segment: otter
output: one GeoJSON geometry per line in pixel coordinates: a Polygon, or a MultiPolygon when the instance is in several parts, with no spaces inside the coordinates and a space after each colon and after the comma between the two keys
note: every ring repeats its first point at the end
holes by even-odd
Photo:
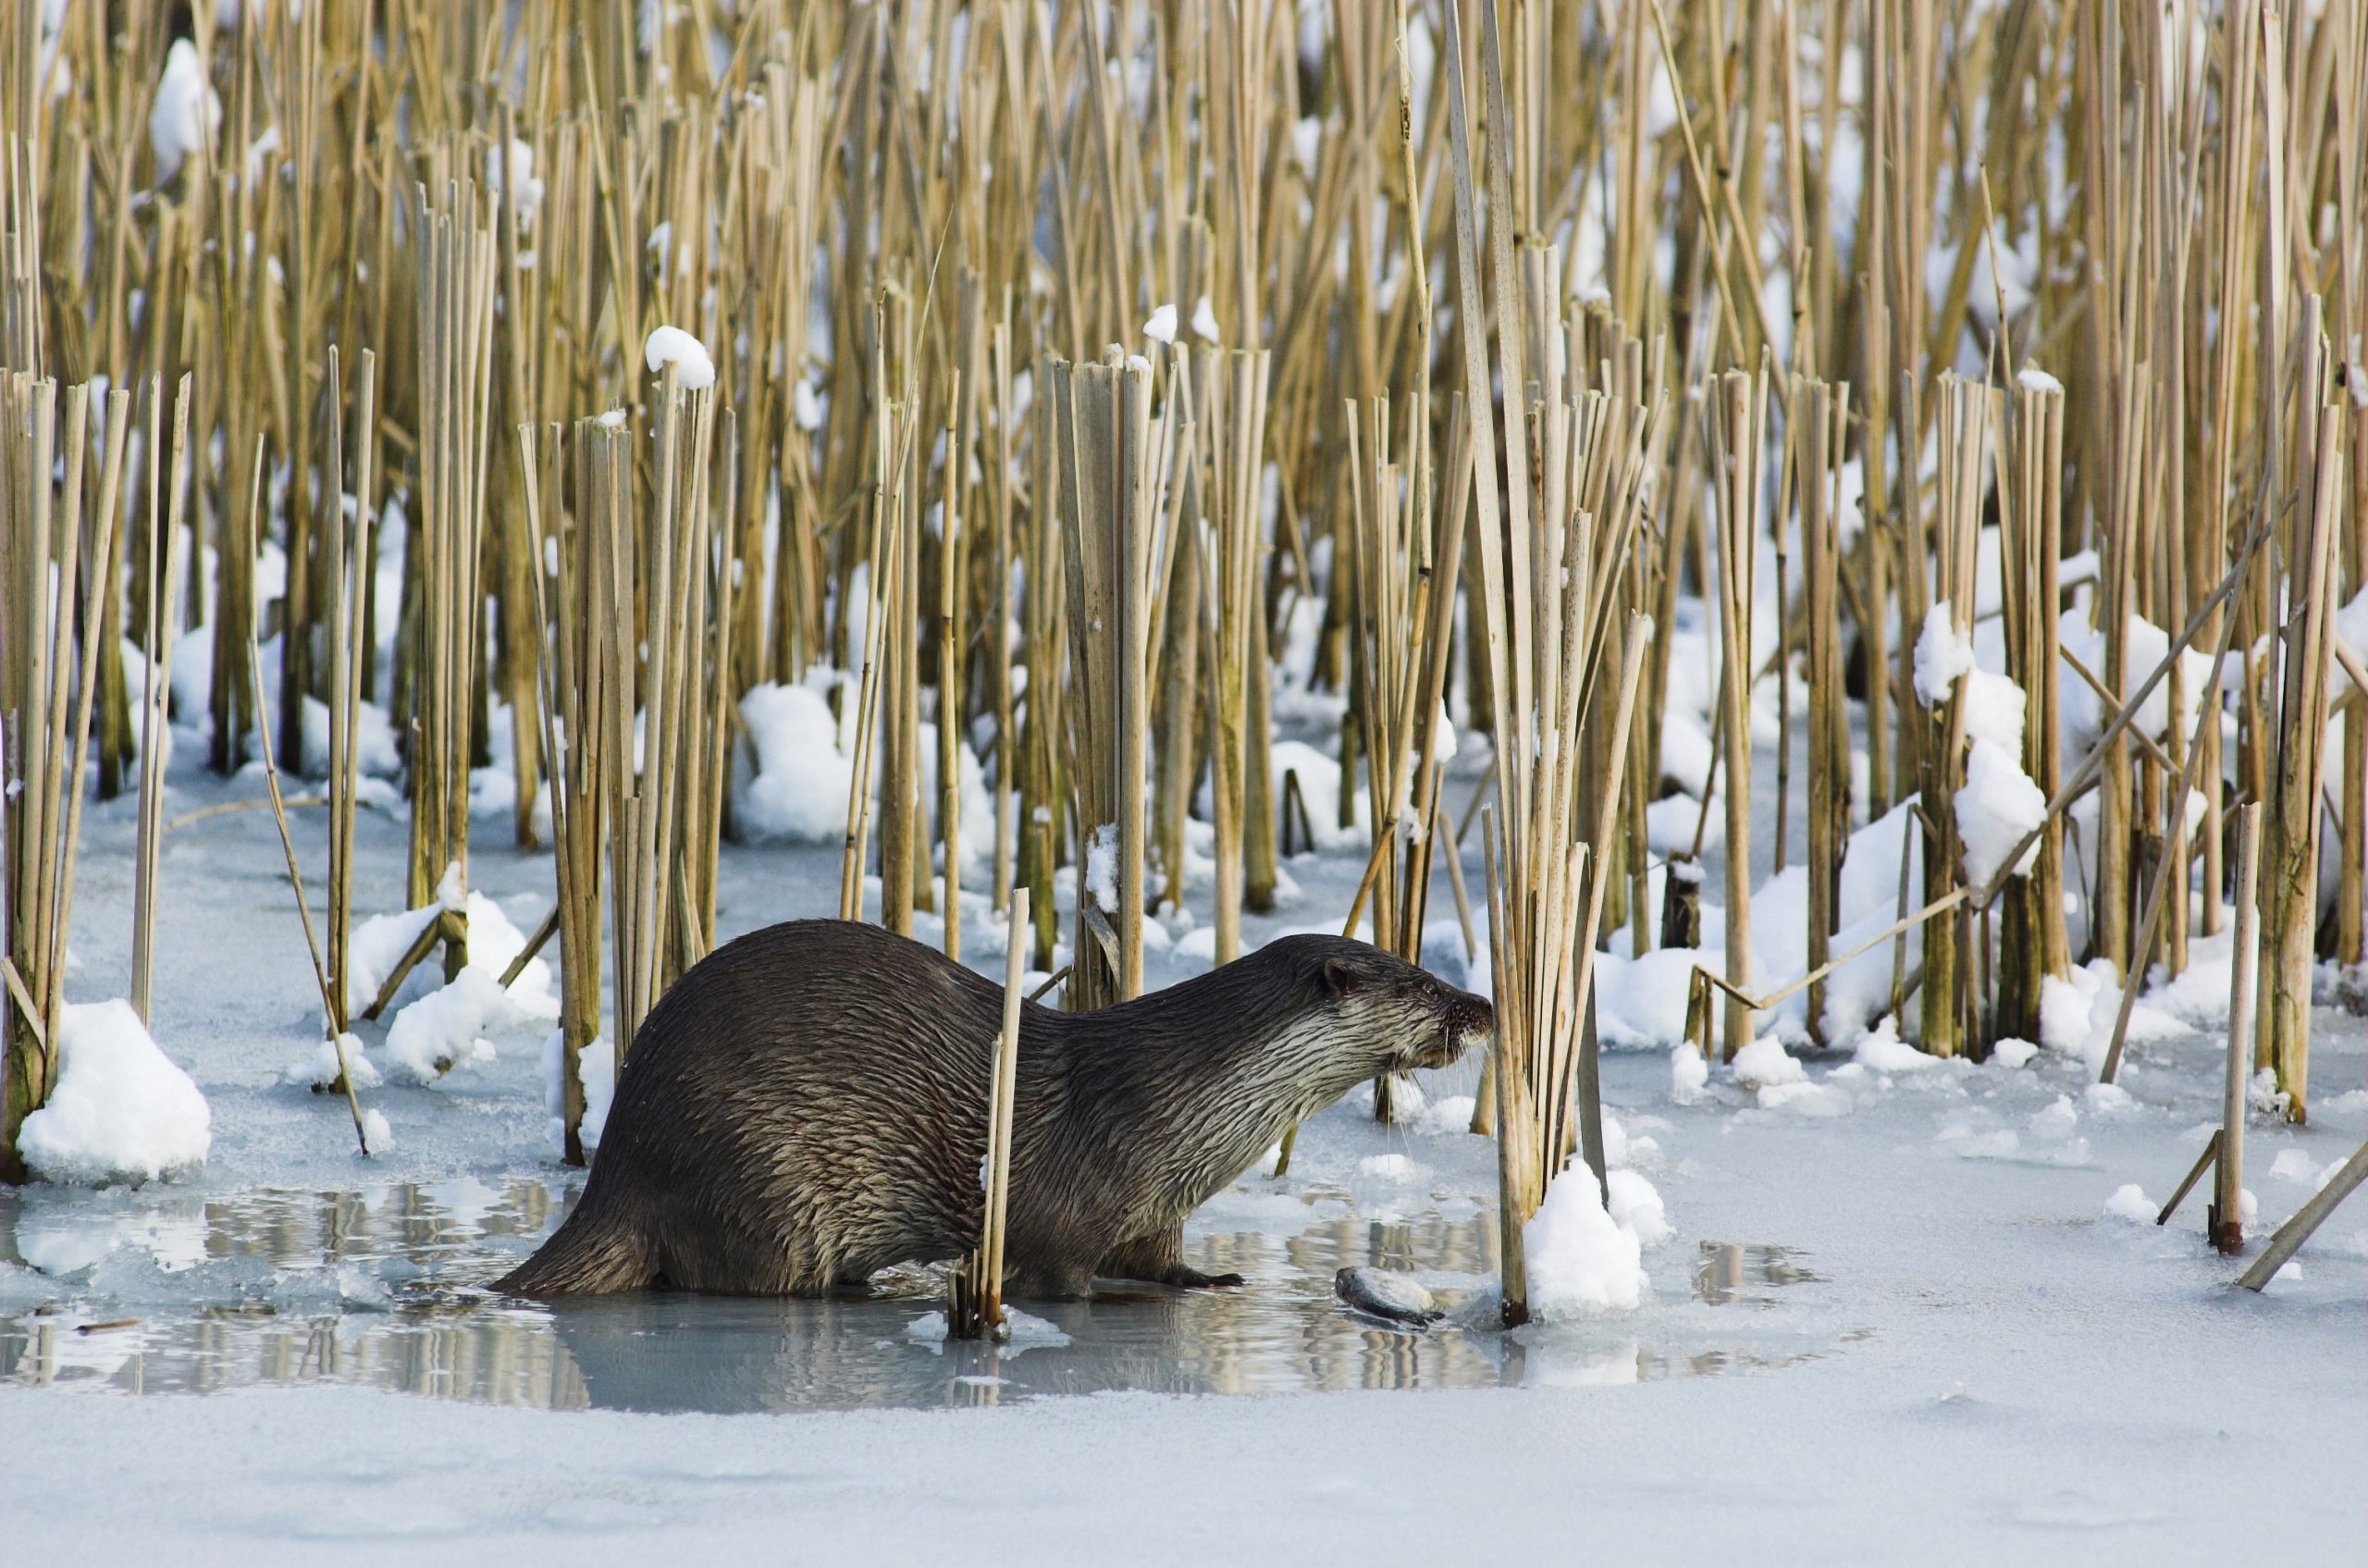
{"type": "MultiPolygon", "coordinates": [[[[884,1266],[962,1258],[979,1241],[991,1065],[1003,1018],[1003,989],[924,945],[873,926],[831,920],[779,923],[728,943],[688,970],[644,1020],[624,1064],[582,1198],[557,1231],[495,1290],[534,1298],[661,1287],[737,1294],[812,1295],[861,1285],[884,1266]]],[[[1377,1074],[1447,1065],[1493,1034],[1492,1005],[1371,945],[1342,938],[1298,934],[1177,986],[1099,1011],[1069,1014],[1028,1003],[1021,1012],[1006,1238],[1006,1289],[1018,1297],[1078,1298],[1096,1275],[1183,1287],[1240,1284],[1187,1267],[1180,1252],[1185,1216],[1249,1167],[1287,1129],[1377,1074]]]]}

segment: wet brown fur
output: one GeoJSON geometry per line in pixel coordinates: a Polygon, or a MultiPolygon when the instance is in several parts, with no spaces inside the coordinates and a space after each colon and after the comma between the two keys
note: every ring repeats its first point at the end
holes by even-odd
{"type": "MultiPolygon", "coordinates": [[[[731,942],[687,972],[647,1019],[628,1056],[585,1193],[557,1233],[496,1288],[525,1296],[589,1293],[658,1285],[748,1294],[808,1294],[861,1283],[882,1266],[965,1256],[979,1237],[989,1070],[1004,1003],[1000,988],[927,947],[867,924],[805,920],[776,925],[731,942]]],[[[1181,1263],[1181,1221],[1249,1167],[1290,1126],[1379,1072],[1446,1064],[1492,1031],[1491,1006],[1362,942],[1307,935],[1284,938],[1221,969],[1116,1007],[1077,1015],[1027,1004],[1022,1013],[1006,1251],[1015,1294],[1083,1294],[1093,1274],[1187,1285],[1216,1283],[1181,1263]]]]}

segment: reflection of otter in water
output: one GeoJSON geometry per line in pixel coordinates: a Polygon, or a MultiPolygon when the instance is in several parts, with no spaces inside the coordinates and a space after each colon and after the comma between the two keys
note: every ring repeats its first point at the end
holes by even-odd
{"type": "MultiPolygon", "coordinates": [[[[860,1282],[890,1264],[961,1257],[978,1240],[990,1068],[1003,1008],[1002,989],[925,946],[864,924],[800,920],[759,931],[721,948],[682,977],[644,1022],[627,1059],[584,1197],[557,1233],[497,1288],[532,1296],[596,1292],[654,1285],[756,1294],[809,1294],[860,1282]]],[[[1296,935],[1184,984],[1095,1013],[1022,1009],[1006,1251],[1018,1294],[1075,1297],[1096,1273],[1190,1286],[1216,1283],[1181,1262],[1182,1219],[1255,1161],[1289,1126],[1378,1073],[1448,1064],[1492,1031],[1491,1006],[1369,945],[1339,938],[1296,935]]]]}

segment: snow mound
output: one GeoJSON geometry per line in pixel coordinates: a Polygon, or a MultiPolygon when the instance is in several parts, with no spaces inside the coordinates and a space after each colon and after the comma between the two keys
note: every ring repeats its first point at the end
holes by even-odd
{"type": "Polygon", "coordinates": [[[1525,1225],[1523,1232],[1530,1309],[1535,1318],[1548,1322],[1635,1309],[1647,1284],[1637,1231],[1616,1219],[1605,1208],[1593,1178],[1582,1167],[1551,1183],[1537,1212],[1525,1225]]]}
{"type": "Polygon", "coordinates": [[[1690,948],[1659,948],[1633,960],[1613,953],[1597,954],[1594,974],[1598,1032],[1604,1044],[1613,1048],[1671,1048],[1684,1043],[1689,996],[1696,967],[1721,972],[1725,964],[1722,952],[1690,948]]]}
{"type": "MultiPolygon", "coordinates": [[[[286,1086],[326,1092],[336,1088],[340,1070],[338,1042],[323,1039],[309,1057],[284,1069],[280,1081],[286,1086]]],[[[352,1032],[343,1035],[344,1068],[356,1091],[378,1088],[383,1080],[377,1068],[365,1057],[362,1040],[352,1032]]]]}
{"type": "Polygon", "coordinates": [[[1886,1015],[1859,1043],[1856,1049],[1855,1060],[1872,1070],[1881,1073],[1898,1074],[1929,1070],[1939,1066],[1941,1059],[1929,1055],[1902,1040],[1897,1032],[1895,1019],[1886,1015]]]}
{"type": "Polygon", "coordinates": [[[1325,850],[1369,847],[1370,840],[1366,833],[1367,799],[1362,789],[1353,792],[1350,806],[1355,825],[1345,829],[1338,825],[1342,773],[1339,762],[1301,740],[1277,740],[1270,749],[1270,769],[1276,802],[1282,802],[1286,773],[1295,772],[1316,847],[1325,850]]]}
{"type": "Polygon", "coordinates": [[[756,773],[740,791],[734,822],[745,834],[754,838],[823,844],[845,835],[855,764],[839,747],[837,723],[822,693],[808,685],[788,685],[768,683],[750,689],[739,707],[756,753],[756,773]]]}
{"type": "MultiPolygon", "coordinates": [[[[369,918],[356,929],[348,956],[348,993],[361,1007],[376,998],[389,975],[426,929],[448,908],[465,908],[470,970],[484,970],[487,982],[499,989],[500,978],[525,946],[525,938],[497,903],[480,891],[461,895],[457,877],[448,871],[437,902],[413,909],[369,918]]],[[[549,964],[539,957],[529,961],[507,992],[526,1022],[557,1018],[558,1007],[549,964]]],[[[393,1000],[404,1010],[437,992],[440,966],[432,958],[414,967],[393,1000]]]]}
{"type": "Polygon", "coordinates": [[[211,1111],[194,1081],[159,1049],[128,1002],[119,1000],[66,1007],[58,1029],[59,1079],[45,1105],[26,1117],[19,1132],[21,1153],[31,1174],[47,1181],[90,1185],[141,1183],[193,1172],[204,1166],[211,1144],[211,1111]]]}
{"type": "Polygon", "coordinates": [[[1708,1066],[1699,1050],[1689,1043],[1677,1045],[1671,1052],[1671,1100],[1680,1105],[1693,1104],[1702,1096],[1708,1080],[1708,1066]]]}
{"type": "Polygon", "coordinates": [[[2002,1038],[1993,1043],[1990,1059],[1992,1064],[2006,1069],[2017,1069],[2025,1066],[2037,1055],[2039,1047],[2030,1042],[2011,1038],[2002,1038]]]}
{"type": "Polygon", "coordinates": [[[2152,1224],[2159,1209],[2137,1183],[2126,1183],[2117,1188],[2105,1203],[2103,1212],[2105,1217],[2135,1224],[2152,1224]]]}
{"type": "Polygon", "coordinates": [[[1956,629],[1950,600],[1935,601],[1927,614],[1916,644],[1914,657],[1914,685],[1918,698],[1930,708],[1946,701],[1958,676],[1976,668],[1975,654],[1971,640],[1956,629]]]}
{"type": "Polygon", "coordinates": [[[1632,1169],[1615,1168],[1606,1173],[1610,1193],[1610,1214],[1616,1223],[1634,1235],[1640,1246],[1649,1247],[1666,1239],[1672,1231],[1667,1221],[1663,1201],[1648,1179],[1632,1169]]]}
{"type": "Polygon", "coordinates": [[[387,1071],[396,1083],[429,1085],[454,1068],[490,1061],[494,1053],[487,1035],[514,1031],[536,1021],[536,1015],[499,984],[498,971],[474,961],[452,982],[405,1006],[396,1017],[386,1036],[387,1071]]]}
{"type": "Polygon", "coordinates": [[[715,377],[714,364],[705,345],[690,333],[671,326],[661,326],[651,332],[645,343],[645,363],[651,375],[660,374],[668,364],[675,365],[681,388],[691,392],[712,387],[715,377]]]}
{"type": "MultiPolygon", "coordinates": [[[[1972,743],[1967,767],[1967,784],[1953,797],[1967,880],[1978,885],[1987,885],[1995,878],[2019,842],[2046,820],[2046,795],[2025,774],[2013,754],[1991,740],[1978,738],[1972,743]]],[[[2028,875],[2038,858],[2036,840],[2012,866],[2016,876],[2028,875]]]]}
{"type": "Polygon", "coordinates": [[[1801,1082],[1807,1078],[1800,1063],[1787,1055],[1775,1035],[1765,1035],[1753,1040],[1737,1052],[1731,1064],[1731,1069],[1736,1081],[1749,1087],[1762,1088],[1801,1082]]]}

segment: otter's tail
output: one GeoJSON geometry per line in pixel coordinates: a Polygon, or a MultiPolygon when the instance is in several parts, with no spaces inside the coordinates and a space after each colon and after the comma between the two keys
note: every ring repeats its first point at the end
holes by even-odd
{"type": "Polygon", "coordinates": [[[657,1271],[644,1244],[610,1216],[586,1214],[581,1206],[522,1266],[497,1281],[492,1289],[510,1294],[530,1296],[592,1294],[641,1288],[654,1282],[657,1271]]]}

